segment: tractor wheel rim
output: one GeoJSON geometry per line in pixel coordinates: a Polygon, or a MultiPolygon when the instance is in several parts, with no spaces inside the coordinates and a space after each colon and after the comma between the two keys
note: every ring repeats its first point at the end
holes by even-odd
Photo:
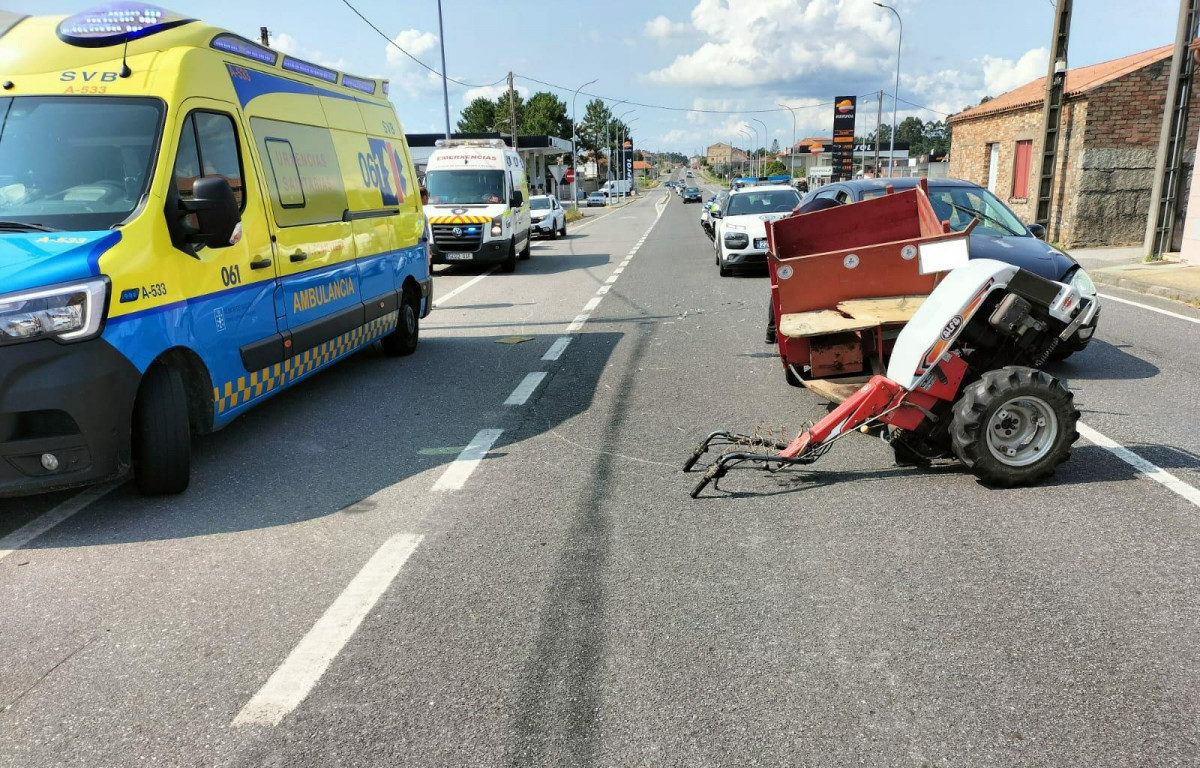
{"type": "Polygon", "coordinates": [[[987,446],[992,456],[1002,463],[1014,467],[1023,467],[1034,463],[1047,455],[1058,434],[1058,421],[1053,409],[1043,399],[1027,396],[1010,399],[995,411],[988,424],[986,435],[987,446]]]}

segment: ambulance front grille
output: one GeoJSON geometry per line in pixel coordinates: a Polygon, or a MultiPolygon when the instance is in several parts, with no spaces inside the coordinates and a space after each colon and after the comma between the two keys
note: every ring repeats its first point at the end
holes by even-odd
{"type": "Polygon", "coordinates": [[[470,251],[477,250],[482,241],[484,225],[478,224],[471,225],[465,224],[434,224],[432,228],[434,243],[442,251],[470,251]]]}

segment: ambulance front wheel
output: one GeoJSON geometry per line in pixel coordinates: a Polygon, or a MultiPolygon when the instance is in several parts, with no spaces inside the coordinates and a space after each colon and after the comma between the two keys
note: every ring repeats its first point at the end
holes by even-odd
{"type": "Polygon", "coordinates": [[[511,273],[515,271],[517,256],[517,251],[515,241],[510,244],[508,256],[500,265],[500,271],[504,273],[511,273]]]}
{"type": "Polygon", "coordinates": [[[180,371],[167,365],[154,365],[145,374],[135,403],[132,439],[135,478],[139,489],[144,495],[161,495],[181,493],[188,487],[190,475],[190,430],[186,388],[180,371]]]}
{"type": "Polygon", "coordinates": [[[419,338],[419,319],[420,315],[418,299],[415,291],[406,288],[403,293],[399,314],[397,330],[381,339],[381,344],[386,354],[393,356],[406,356],[411,354],[416,350],[419,338]]]}

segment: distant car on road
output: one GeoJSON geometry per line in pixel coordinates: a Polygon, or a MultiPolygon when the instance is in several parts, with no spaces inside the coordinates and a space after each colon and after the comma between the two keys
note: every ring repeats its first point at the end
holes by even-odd
{"type": "Polygon", "coordinates": [[[699,188],[694,186],[687,186],[682,193],[682,198],[684,203],[697,202],[701,202],[702,198],[702,194],[699,188]]]}
{"type": "Polygon", "coordinates": [[[604,207],[607,203],[608,197],[602,192],[597,191],[589,194],[586,201],[586,207],[604,207]]]}
{"type": "Polygon", "coordinates": [[[541,195],[530,197],[531,233],[536,236],[548,236],[554,239],[561,235],[566,236],[566,225],[565,212],[559,203],[558,199],[550,196],[541,195]]]}
{"type": "MultiPolygon", "coordinates": [[[[1069,254],[1044,242],[1045,231],[1039,224],[1026,225],[1000,200],[987,189],[969,181],[954,179],[936,179],[928,182],[928,197],[940,221],[948,221],[952,230],[961,232],[975,217],[980,220],[969,239],[970,259],[988,258],[1014,265],[1048,279],[1073,285],[1092,302],[1097,301],[1095,286],[1086,272],[1069,254]]],[[[889,184],[897,190],[911,189],[920,183],[917,178],[891,178],[886,179],[839,182],[820,187],[804,198],[804,202],[827,197],[842,203],[852,203],[884,195],[889,184]]],[[[1091,324],[1081,329],[1071,341],[1060,344],[1053,354],[1053,359],[1063,359],[1085,348],[1093,336],[1099,316],[1098,311],[1091,324]]]]}

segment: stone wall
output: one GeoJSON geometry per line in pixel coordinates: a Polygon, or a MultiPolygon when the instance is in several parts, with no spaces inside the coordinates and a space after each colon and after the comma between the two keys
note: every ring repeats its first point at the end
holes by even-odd
{"type": "MultiPolygon", "coordinates": [[[[1167,58],[1094,89],[1088,94],[1089,110],[1076,215],[1074,245],[1133,246],[1143,244],[1152,191],[1154,169],[1165,104],[1170,62],[1167,58]]],[[[1200,99],[1193,99],[1190,104],[1188,140],[1184,155],[1184,179],[1190,178],[1200,118],[1200,99]]],[[[1188,196],[1186,183],[1178,198],[1182,207],[1188,196]]]]}

